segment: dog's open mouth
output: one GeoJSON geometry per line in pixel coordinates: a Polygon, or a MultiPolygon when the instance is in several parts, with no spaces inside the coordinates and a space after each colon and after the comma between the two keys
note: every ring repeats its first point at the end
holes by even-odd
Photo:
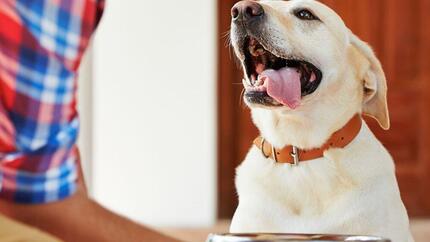
{"type": "Polygon", "coordinates": [[[245,95],[248,102],[270,106],[280,106],[284,105],[294,109],[300,105],[301,98],[314,92],[318,87],[322,79],[322,72],[314,65],[306,61],[293,59],[286,59],[278,57],[264,48],[255,38],[246,38],[244,46],[244,50],[245,59],[244,61],[246,74],[250,82],[249,85],[245,85],[246,90],[245,95]]]}

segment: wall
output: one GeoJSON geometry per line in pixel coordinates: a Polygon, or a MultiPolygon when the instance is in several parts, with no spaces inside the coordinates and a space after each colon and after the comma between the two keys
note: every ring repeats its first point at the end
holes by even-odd
{"type": "Polygon", "coordinates": [[[94,96],[93,129],[94,142],[92,182],[93,194],[96,199],[106,206],[138,221],[157,226],[205,226],[214,223],[216,215],[216,106],[215,102],[216,84],[216,20],[216,0],[161,1],[133,0],[112,0],[107,2],[107,9],[94,43],[94,81],[93,92],[94,96]]]}
{"type": "Polygon", "coordinates": [[[78,146],[80,151],[81,163],[83,169],[84,177],[88,191],[92,194],[92,182],[93,146],[93,98],[93,90],[92,53],[92,48],[90,47],[87,51],[81,63],[78,78],[78,109],[80,117],[80,131],[78,139],[78,146]]]}

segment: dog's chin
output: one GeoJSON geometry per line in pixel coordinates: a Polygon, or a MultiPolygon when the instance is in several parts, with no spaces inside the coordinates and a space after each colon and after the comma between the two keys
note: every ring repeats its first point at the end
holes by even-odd
{"type": "Polygon", "coordinates": [[[245,92],[244,95],[244,101],[245,103],[251,110],[256,109],[264,109],[270,111],[274,111],[284,113],[290,113],[295,111],[299,109],[301,107],[294,108],[294,109],[277,101],[269,96],[266,92],[245,92]]]}
{"type": "Polygon", "coordinates": [[[276,101],[276,100],[269,96],[267,92],[263,91],[245,91],[244,96],[245,103],[251,108],[258,108],[273,109],[277,109],[281,108],[286,107],[286,106],[276,101]]]}

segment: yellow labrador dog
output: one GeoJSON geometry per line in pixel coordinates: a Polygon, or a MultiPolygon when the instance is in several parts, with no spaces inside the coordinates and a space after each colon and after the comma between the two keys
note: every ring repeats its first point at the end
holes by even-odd
{"type": "Polygon", "coordinates": [[[241,1],[232,8],[231,40],[236,54],[240,60],[244,70],[245,101],[251,109],[253,120],[262,135],[256,140],[243,163],[237,168],[236,185],[239,197],[239,204],[232,221],[231,232],[337,233],[342,234],[376,235],[390,238],[394,242],[412,242],[407,213],[400,196],[392,157],[376,138],[360,116],[364,114],[374,117],[385,130],[390,126],[386,95],[387,87],[385,76],[380,63],[369,46],[352,33],[337,14],[322,3],[312,0],[279,1],[241,1]]]}

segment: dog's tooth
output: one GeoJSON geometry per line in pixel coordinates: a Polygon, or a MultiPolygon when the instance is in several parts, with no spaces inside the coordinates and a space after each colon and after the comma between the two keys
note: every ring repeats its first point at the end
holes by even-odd
{"type": "Polygon", "coordinates": [[[256,54],[261,55],[263,55],[265,52],[266,51],[262,48],[258,48],[256,51],[256,54]]]}
{"type": "Polygon", "coordinates": [[[249,51],[252,56],[257,57],[257,55],[258,57],[257,52],[255,48],[257,47],[254,45],[250,46],[249,47],[249,51]]]}
{"type": "Polygon", "coordinates": [[[261,80],[259,75],[255,83],[255,86],[260,86],[261,84],[261,80]]]}
{"type": "Polygon", "coordinates": [[[257,46],[250,46],[249,49],[250,53],[255,57],[257,57],[263,55],[265,52],[265,50],[261,48],[257,48],[257,46]]]}
{"type": "Polygon", "coordinates": [[[256,86],[262,86],[264,83],[262,79],[261,75],[258,75],[257,79],[255,83],[256,86]]]}

